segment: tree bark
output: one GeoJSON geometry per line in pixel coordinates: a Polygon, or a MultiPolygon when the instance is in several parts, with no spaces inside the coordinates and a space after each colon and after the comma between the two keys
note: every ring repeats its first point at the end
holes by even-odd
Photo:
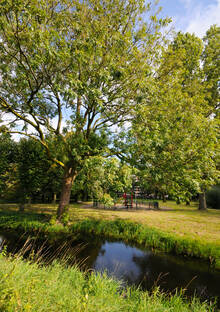
{"type": "Polygon", "coordinates": [[[62,218],[63,213],[67,211],[70,200],[71,190],[74,179],[75,181],[76,175],[76,171],[72,168],[67,168],[64,172],[64,174],[62,188],[59,205],[57,211],[57,219],[60,220],[61,216],[62,218]]]}
{"type": "Polygon", "coordinates": [[[27,204],[26,203],[27,208],[31,208],[31,206],[32,198],[30,197],[28,197],[27,204]]]}
{"type": "Polygon", "coordinates": [[[162,196],[163,202],[166,202],[166,197],[164,193],[162,193],[162,196]]]}
{"type": "Polygon", "coordinates": [[[25,208],[25,203],[20,203],[19,206],[19,212],[24,212],[25,208]]]}
{"type": "Polygon", "coordinates": [[[199,195],[199,208],[197,209],[202,210],[203,210],[203,211],[207,209],[206,199],[205,192],[201,193],[199,195]]]}
{"type": "Polygon", "coordinates": [[[83,202],[87,202],[88,200],[88,194],[87,190],[84,190],[83,192],[83,196],[82,200],[83,202]]]}
{"type": "Polygon", "coordinates": [[[56,204],[57,196],[57,194],[55,193],[53,193],[53,197],[52,204],[56,204]]]}

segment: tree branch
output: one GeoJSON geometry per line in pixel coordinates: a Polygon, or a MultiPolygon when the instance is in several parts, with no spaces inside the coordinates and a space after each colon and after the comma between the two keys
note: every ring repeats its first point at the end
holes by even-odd
{"type": "Polygon", "coordinates": [[[46,150],[47,154],[49,159],[53,161],[55,163],[62,167],[65,167],[64,163],[63,163],[55,158],[52,157],[48,146],[45,141],[40,140],[36,138],[33,134],[29,134],[21,131],[11,131],[7,129],[5,132],[12,134],[18,134],[24,136],[26,136],[36,141],[36,142],[40,142],[46,150]]]}

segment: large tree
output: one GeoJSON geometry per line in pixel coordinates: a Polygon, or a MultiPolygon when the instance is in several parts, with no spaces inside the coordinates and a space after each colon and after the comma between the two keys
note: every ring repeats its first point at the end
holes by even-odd
{"type": "Polygon", "coordinates": [[[131,131],[127,138],[124,150],[119,146],[121,154],[125,153],[140,171],[141,179],[145,181],[147,187],[163,194],[169,194],[177,199],[189,200],[192,195],[200,193],[200,208],[206,208],[203,204],[205,190],[217,180],[219,173],[217,169],[217,155],[219,151],[219,146],[216,120],[207,116],[208,103],[206,97],[206,86],[202,69],[200,65],[203,48],[202,41],[194,35],[179,33],[164,51],[160,65],[155,72],[154,79],[150,89],[143,93],[141,106],[137,106],[136,115],[133,121],[131,131]]]}
{"type": "Polygon", "coordinates": [[[220,27],[216,25],[212,25],[208,31],[203,39],[204,45],[204,50],[202,56],[203,67],[204,77],[204,83],[206,87],[207,112],[207,116],[215,117],[219,118],[220,100],[220,46],[219,41],[220,43],[220,27]]]}
{"type": "MultiPolygon", "coordinates": [[[[220,104],[220,87],[220,44],[219,46],[220,38],[220,27],[216,25],[212,25],[207,31],[205,37],[203,38],[204,48],[201,59],[202,63],[202,67],[203,79],[202,83],[204,88],[206,108],[204,112],[205,115],[208,119],[215,120],[216,126],[219,130],[220,114],[219,115],[220,104]]],[[[205,185],[201,187],[203,190],[199,197],[199,209],[206,209],[206,204],[205,191],[208,187],[205,185]]],[[[216,145],[214,158],[216,163],[217,168],[219,169],[220,161],[219,162],[220,150],[219,141],[216,145]]],[[[204,177],[204,182],[207,176],[207,172],[205,172],[204,177]]],[[[217,138],[219,139],[219,134],[217,138]]]]}
{"type": "Polygon", "coordinates": [[[145,5],[144,1],[122,0],[106,1],[90,0],[86,1],[58,0],[5,0],[0,2],[0,107],[3,117],[2,131],[24,135],[40,141],[47,151],[49,158],[64,169],[63,185],[57,216],[61,216],[69,202],[70,194],[73,182],[83,166],[84,161],[91,156],[102,154],[104,149],[103,139],[105,129],[128,120],[136,102],[135,100],[142,86],[149,83],[150,68],[156,56],[161,40],[160,28],[166,24],[167,20],[158,20],[156,16],[150,13],[151,7],[150,3],[145,5]],[[62,154],[61,159],[47,140],[48,133],[53,138],[62,154]]]}

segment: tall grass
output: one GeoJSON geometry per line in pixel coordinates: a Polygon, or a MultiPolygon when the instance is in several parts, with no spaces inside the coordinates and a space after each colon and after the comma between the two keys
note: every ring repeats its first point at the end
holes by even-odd
{"type": "Polygon", "coordinates": [[[79,271],[76,266],[70,267],[55,262],[49,266],[40,266],[36,263],[24,262],[18,257],[13,259],[0,255],[0,312],[13,312],[17,311],[28,312],[69,312],[67,311],[76,312],[127,312],[125,311],[134,312],[166,312],[189,312],[187,311],[196,312],[214,311],[214,308],[205,303],[200,303],[196,298],[189,302],[184,300],[183,296],[177,294],[173,296],[161,293],[159,289],[155,289],[151,294],[132,288],[122,288],[119,282],[104,275],[92,272],[86,274],[79,271]]]}

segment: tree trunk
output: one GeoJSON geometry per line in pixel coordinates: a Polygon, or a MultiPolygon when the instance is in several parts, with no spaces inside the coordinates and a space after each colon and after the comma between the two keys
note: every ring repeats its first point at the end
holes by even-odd
{"type": "Polygon", "coordinates": [[[25,208],[25,203],[20,203],[19,206],[19,212],[24,212],[25,208]]]}
{"type": "Polygon", "coordinates": [[[162,193],[162,196],[163,202],[166,202],[166,197],[164,193],[162,193]]]}
{"type": "Polygon", "coordinates": [[[57,211],[57,218],[59,221],[61,217],[65,211],[67,211],[70,200],[71,190],[74,179],[75,181],[76,175],[76,171],[72,168],[66,168],[64,172],[63,182],[59,205],[57,211]]]}
{"type": "Polygon", "coordinates": [[[74,196],[74,202],[77,203],[78,203],[78,194],[77,192],[74,196]]]}
{"type": "Polygon", "coordinates": [[[26,191],[27,190],[24,189],[20,190],[21,194],[19,206],[19,212],[24,212],[25,208],[26,200],[26,194],[25,196],[26,191]]]}
{"type": "Polygon", "coordinates": [[[88,194],[87,190],[83,190],[83,196],[82,200],[83,202],[87,202],[88,200],[88,194]]]}
{"type": "Polygon", "coordinates": [[[29,196],[27,200],[27,202],[26,206],[28,209],[32,207],[31,206],[32,198],[29,196]]]}
{"type": "Polygon", "coordinates": [[[202,210],[206,210],[207,209],[206,200],[205,192],[201,193],[199,195],[199,208],[197,209],[202,210]]]}
{"type": "Polygon", "coordinates": [[[52,204],[56,204],[57,196],[57,194],[55,193],[53,193],[53,197],[52,204]]]}

